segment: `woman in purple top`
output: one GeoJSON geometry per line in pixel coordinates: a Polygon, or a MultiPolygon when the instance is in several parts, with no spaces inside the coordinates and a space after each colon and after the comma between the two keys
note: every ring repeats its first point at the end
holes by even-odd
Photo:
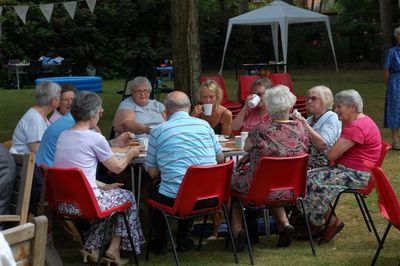
{"type": "MultiPolygon", "coordinates": [[[[250,167],[246,169],[239,164],[232,178],[232,189],[244,194],[248,194],[256,166],[262,156],[271,156],[282,157],[302,155],[307,153],[309,142],[309,137],[304,127],[300,121],[289,120],[289,113],[296,101],[296,97],[291,93],[288,87],[281,85],[267,90],[264,99],[268,113],[271,119],[268,123],[263,123],[258,125],[249,132],[249,136],[246,140],[244,150],[249,153],[250,161],[250,167]]],[[[290,225],[286,214],[284,208],[275,208],[270,211],[278,223],[279,239],[278,246],[283,247],[289,246],[294,235],[294,227],[290,225]]],[[[232,227],[237,240],[238,250],[243,250],[244,246],[245,233],[242,227],[242,220],[240,208],[238,202],[232,202],[232,227]]],[[[277,193],[276,197],[285,196],[281,193],[277,193]]],[[[253,242],[258,242],[256,237],[253,242]]]]}
{"type": "MultiPolygon", "coordinates": [[[[116,158],[107,141],[101,134],[91,130],[98,122],[103,112],[102,102],[99,96],[92,92],[80,93],[77,94],[72,103],[71,113],[77,124],[70,129],[63,132],[58,139],[54,162],[54,167],[69,168],[81,168],[90,184],[102,210],[106,210],[126,202],[132,202],[131,207],[125,211],[130,229],[133,239],[135,252],[139,255],[141,246],[144,242],[144,239],[137,213],[134,195],[132,192],[119,188],[124,185],[120,183],[106,184],[96,180],[96,173],[98,162],[101,162],[106,168],[115,173],[119,173],[126,168],[132,158],[139,155],[139,148],[131,148],[126,152],[126,156],[120,159],[116,158]]],[[[104,260],[111,262],[118,265],[126,264],[129,261],[120,258],[120,248],[127,250],[133,249],[130,245],[126,228],[123,221],[123,217],[119,216],[113,226],[111,242],[105,253],[104,260]]],[[[88,257],[91,261],[96,261],[99,256],[99,249],[101,245],[106,222],[102,221],[94,224],[85,240],[84,248],[81,252],[84,258],[85,263],[88,257]]],[[[67,205],[59,207],[60,211],[67,214],[74,211],[74,206],[67,205]]]]}

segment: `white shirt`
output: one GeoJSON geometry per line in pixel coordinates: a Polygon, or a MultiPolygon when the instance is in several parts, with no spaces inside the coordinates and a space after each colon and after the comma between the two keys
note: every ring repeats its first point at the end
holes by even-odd
{"type": "Polygon", "coordinates": [[[10,153],[26,153],[30,152],[28,144],[38,142],[40,142],[45,131],[49,125],[49,121],[41,116],[39,112],[38,113],[32,106],[23,116],[19,121],[15,129],[12,139],[12,146],[10,149],[10,153]]]}
{"type": "Polygon", "coordinates": [[[0,265],[3,266],[12,266],[16,265],[12,252],[8,243],[5,239],[2,233],[0,231],[0,265]]]}

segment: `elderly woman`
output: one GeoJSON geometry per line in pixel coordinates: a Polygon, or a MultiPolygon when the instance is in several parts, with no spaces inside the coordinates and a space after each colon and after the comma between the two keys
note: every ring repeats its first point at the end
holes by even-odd
{"type": "MultiPolygon", "coordinates": [[[[266,109],[265,102],[261,100],[258,105],[254,108],[249,108],[248,103],[252,96],[253,95],[249,95],[246,101],[241,110],[232,121],[232,130],[237,131],[249,132],[253,128],[257,125],[264,122],[268,120],[269,117],[266,109]]],[[[251,89],[251,94],[256,94],[262,99],[263,99],[265,94],[266,90],[273,86],[271,81],[267,78],[262,78],[257,80],[252,84],[251,89]]]]}
{"type": "Polygon", "coordinates": [[[146,78],[140,76],[128,82],[127,88],[131,90],[131,96],[120,103],[114,118],[113,125],[117,134],[128,131],[135,133],[139,137],[146,137],[152,127],[166,121],[165,108],[163,104],[155,100],[150,100],[150,95],[152,88],[150,81],[146,78]]]}
{"type": "Polygon", "coordinates": [[[328,166],[329,162],[326,155],[327,150],[329,150],[339,137],[341,130],[341,123],[338,119],[337,114],[331,111],[333,103],[333,96],[331,90],[325,86],[315,86],[308,91],[307,96],[307,112],[312,115],[306,120],[303,116],[299,115],[294,116],[294,118],[300,120],[308,131],[311,142],[309,149],[309,157],[308,168],[312,169],[320,167],[328,166]]]}
{"type": "MultiPolygon", "coordinates": [[[[126,212],[130,229],[134,242],[134,246],[136,253],[140,253],[140,246],[144,243],[144,239],[137,213],[134,195],[130,191],[119,189],[123,184],[119,183],[107,184],[102,183],[96,180],[96,171],[98,163],[100,162],[111,171],[115,173],[119,173],[127,167],[132,158],[139,154],[139,149],[130,147],[127,151],[125,157],[118,159],[113,153],[106,139],[100,134],[90,129],[94,127],[98,122],[103,112],[102,101],[99,96],[91,92],[86,92],[77,94],[73,101],[71,109],[71,113],[77,123],[70,129],[63,132],[58,139],[54,162],[54,167],[71,168],[80,168],[85,174],[92,188],[102,210],[106,210],[126,202],[131,201],[133,204],[126,212]]],[[[131,249],[128,238],[127,230],[124,225],[123,221],[123,217],[119,216],[113,227],[111,243],[105,253],[104,259],[115,264],[120,265],[127,263],[127,260],[120,258],[120,248],[127,250],[131,249]]],[[[88,258],[93,261],[97,261],[102,241],[102,237],[105,229],[105,222],[101,222],[93,225],[88,236],[85,241],[84,248],[81,252],[84,257],[84,261],[88,258]]]]}
{"type": "Polygon", "coordinates": [[[36,153],[39,147],[43,135],[49,124],[47,116],[59,106],[61,88],[57,83],[45,81],[36,86],[36,104],[25,113],[16,126],[12,139],[12,145],[10,151],[12,153],[23,153],[32,152],[36,153]]]}
{"type": "Polygon", "coordinates": [[[393,35],[394,35],[397,44],[387,52],[384,62],[384,77],[387,84],[386,98],[385,107],[385,116],[384,123],[385,127],[391,129],[392,139],[393,140],[392,149],[396,150],[400,150],[399,130],[400,126],[400,113],[399,109],[400,105],[400,27],[394,29],[393,35]]]}
{"type": "MultiPolygon", "coordinates": [[[[245,143],[244,150],[249,152],[250,160],[250,168],[245,170],[238,168],[235,172],[232,179],[232,189],[244,194],[248,194],[256,166],[262,156],[269,156],[284,157],[301,155],[307,153],[309,142],[309,137],[304,127],[300,121],[289,120],[289,113],[296,101],[296,97],[291,93],[288,87],[281,85],[266,90],[264,99],[267,111],[271,119],[268,123],[263,123],[259,124],[250,131],[245,143]]],[[[290,225],[286,214],[284,208],[277,208],[270,211],[277,221],[279,233],[278,247],[284,247],[289,246],[294,235],[294,227],[290,225]]],[[[240,209],[237,203],[232,202],[233,214],[232,226],[237,240],[238,250],[243,250],[244,246],[245,234],[241,223],[242,219],[240,209]]]]}
{"type": "Polygon", "coordinates": [[[208,122],[214,130],[215,134],[226,135],[230,135],[231,131],[232,117],[232,113],[226,108],[220,104],[223,96],[223,92],[218,83],[212,80],[208,80],[200,85],[198,92],[198,100],[201,104],[196,105],[191,112],[191,116],[200,118],[208,122]],[[203,104],[212,104],[212,111],[211,115],[207,116],[203,113],[203,104]]]}
{"type": "MultiPolygon", "coordinates": [[[[366,187],[370,178],[370,174],[362,161],[368,161],[373,163],[377,162],[380,156],[381,146],[381,136],[378,127],[372,119],[362,113],[363,109],[363,100],[357,91],[353,90],[344,90],[337,94],[334,99],[335,111],[343,125],[343,127],[340,137],[328,152],[327,155],[328,160],[336,163],[334,166],[314,169],[308,172],[307,187],[307,193],[304,201],[306,208],[309,213],[309,218],[313,226],[322,226],[325,218],[329,217],[330,212],[329,207],[330,202],[342,191],[346,189],[356,189],[366,187]]],[[[333,217],[330,223],[322,238],[322,242],[328,242],[343,228],[344,224],[337,217],[333,217]]]]}
{"type": "Polygon", "coordinates": [[[62,84],[61,97],[59,107],[55,110],[49,119],[50,123],[53,123],[70,111],[73,98],[75,97],[76,91],[75,87],[73,85],[65,84],[63,86],[62,84]]]}

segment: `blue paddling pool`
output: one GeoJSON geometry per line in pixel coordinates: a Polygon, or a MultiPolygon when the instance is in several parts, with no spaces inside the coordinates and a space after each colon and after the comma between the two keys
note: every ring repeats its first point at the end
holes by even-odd
{"type": "Polygon", "coordinates": [[[58,83],[59,85],[68,84],[74,85],[78,91],[90,91],[95,92],[97,93],[102,92],[102,78],[98,76],[67,76],[63,77],[53,77],[39,78],[34,81],[36,85],[44,81],[52,81],[58,83]]]}

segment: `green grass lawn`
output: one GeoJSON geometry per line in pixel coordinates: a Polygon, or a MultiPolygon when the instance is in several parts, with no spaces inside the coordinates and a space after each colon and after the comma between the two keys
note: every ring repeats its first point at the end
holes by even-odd
{"type": "MultiPolygon", "coordinates": [[[[347,195],[342,198],[337,211],[339,218],[343,220],[346,225],[341,233],[330,243],[316,247],[317,256],[313,258],[308,242],[302,241],[295,241],[289,248],[281,249],[276,248],[277,237],[273,236],[268,240],[262,238],[260,244],[254,247],[255,265],[369,265],[377,247],[377,243],[373,234],[367,231],[364,222],[353,197],[347,195]]],[[[331,88],[334,93],[344,89],[355,89],[359,91],[364,100],[364,112],[375,120],[381,130],[382,138],[390,142],[389,130],[382,128],[383,120],[385,89],[382,71],[344,71],[337,73],[332,70],[292,70],[291,75],[298,95],[304,95],[307,90],[313,86],[322,84],[331,88]]],[[[11,138],[15,126],[19,119],[34,101],[33,90],[25,89],[20,91],[0,89],[0,110],[1,118],[0,141],[3,142],[11,138]]],[[[206,242],[200,251],[193,251],[179,255],[182,264],[189,265],[234,265],[233,255],[223,249],[224,244],[223,240],[206,242]]],[[[124,85],[124,81],[104,81],[103,87],[104,91],[101,95],[105,112],[100,122],[100,126],[105,136],[109,136],[112,118],[121,98],[122,97],[115,92],[124,85]]],[[[400,265],[400,232],[392,228],[378,261],[378,265],[400,265]]],[[[79,246],[63,235],[57,235],[56,243],[66,265],[80,265],[79,246]]],[[[390,151],[385,160],[383,167],[397,191],[400,195],[400,152],[390,151]]],[[[378,233],[382,235],[387,223],[379,214],[377,209],[375,192],[366,200],[378,228],[378,233]]],[[[143,254],[139,258],[142,265],[174,265],[173,256],[170,252],[167,256],[158,256],[152,255],[149,262],[145,262],[143,254]]],[[[229,99],[236,99],[237,82],[233,71],[226,71],[224,74],[229,91],[229,99]]],[[[249,264],[247,251],[240,253],[239,258],[241,264],[249,264]]]]}

